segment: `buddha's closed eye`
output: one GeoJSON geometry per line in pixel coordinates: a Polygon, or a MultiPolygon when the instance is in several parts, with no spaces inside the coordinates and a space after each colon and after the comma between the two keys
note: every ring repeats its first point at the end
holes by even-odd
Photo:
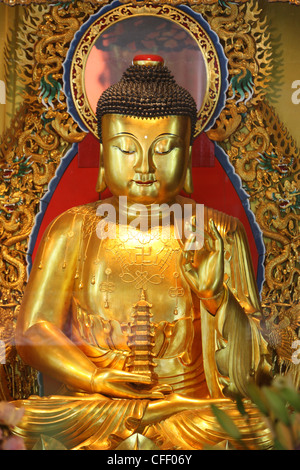
{"type": "Polygon", "coordinates": [[[126,155],[131,155],[135,153],[136,151],[136,149],[128,149],[120,147],[116,145],[112,147],[115,148],[121,152],[126,155]]]}

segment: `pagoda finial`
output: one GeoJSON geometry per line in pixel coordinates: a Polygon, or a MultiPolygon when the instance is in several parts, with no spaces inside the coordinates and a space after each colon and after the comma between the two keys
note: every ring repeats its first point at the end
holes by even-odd
{"type": "Polygon", "coordinates": [[[140,300],[146,300],[146,296],[144,288],[142,288],[141,291],[141,295],[140,300]]]}

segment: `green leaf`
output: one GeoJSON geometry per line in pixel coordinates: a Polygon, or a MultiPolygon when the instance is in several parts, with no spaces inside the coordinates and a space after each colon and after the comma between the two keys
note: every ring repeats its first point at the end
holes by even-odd
{"type": "Polygon", "coordinates": [[[285,425],[283,422],[278,422],[275,426],[275,431],[277,438],[277,442],[281,444],[284,449],[289,450],[293,450],[294,448],[292,432],[290,427],[285,425]]]}
{"type": "Polygon", "coordinates": [[[216,418],[220,425],[228,435],[234,439],[239,440],[242,438],[242,434],[232,420],[225,412],[214,405],[211,405],[212,410],[216,418]]]}
{"type": "Polygon", "coordinates": [[[253,403],[257,406],[257,407],[265,416],[269,416],[269,410],[259,387],[252,383],[249,383],[247,389],[248,394],[253,403]]]}
{"type": "Polygon", "coordinates": [[[248,414],[244,406],[244,404],[241,397],[239,396],[237,396],[236,399],[236,405],[238,410],[242,416],[247,416],[248,414]]]}
{"type": "Polygon", "coordinates": [[[283,422],[283,423],[288,426],[292,423],[291,422],[290,416],[285,402],[277,392],[268,387],[263,387],[263,392],[268,401],[270,407],[275,417],[276,418],[283,422]]]}
{"type": "Polygon", "coordinates": [[[274,439],[274,450],[288,450],[277,440],[279,439],[274,439]]]}
{"type": "Polygon", "coordinates": [[[278,390],[280,394],[283,398],[285,400],[296,410],[294,411],[300,412],[300,395],[296,390],[289,388],[283,388],[278,390]]]}

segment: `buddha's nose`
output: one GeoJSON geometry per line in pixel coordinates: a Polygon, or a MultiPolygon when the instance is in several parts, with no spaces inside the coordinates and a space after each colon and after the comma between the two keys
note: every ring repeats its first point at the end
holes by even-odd
{"type": "Polygon", "coordinates": [[[151,149],[142,149],[141,150],[138,156],[137,162],[134,168],[136,172],[144,174],[154,173],[155,171],[155,166],[153,162],[152,152],[151,149]]]}

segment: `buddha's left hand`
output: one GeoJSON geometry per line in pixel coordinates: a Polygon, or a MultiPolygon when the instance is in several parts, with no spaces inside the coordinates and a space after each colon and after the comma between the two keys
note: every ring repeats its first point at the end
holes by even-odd
{"type": "Polygon", "coordinates": [[[209,232],[204,232],[204,242],[203,247],[198,250],[190,248],[195,241],[195,235],[192,234],[186,242],[184,247],[182,259],[182,264],[184,275],[193,290],[194,290],[210,312],[210,313],[215,314],[223,299],[225,290],[223,285],[224,275],[224,247],[223,240],[212,219],[209,219],[209,232]]]}

